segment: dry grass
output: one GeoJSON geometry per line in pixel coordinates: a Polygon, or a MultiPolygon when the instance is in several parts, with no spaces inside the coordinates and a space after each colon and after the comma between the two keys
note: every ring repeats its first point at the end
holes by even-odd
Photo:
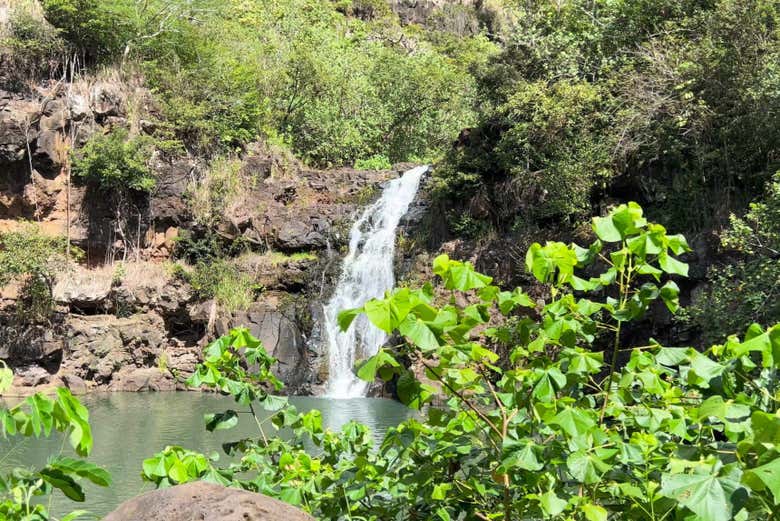
{"type": "Polygon", "coordinates": [[[206,225],[211,225],[217,222],[227,213],[241,203],[244,194],[247,188],[246,181],[241,174],[241,160],[234,158],[229,157],[215,159],[200,179],[192,183],[188,189],[188,198],[190,207],[197,222],[206,225]]]}
{"type": "Polygon", "coordinates": [[[121,263],[108,264],[95,268],[74,267],[63,274],[57,284],[57,289],[63,291],[67,288],[78,288],[81,293],[88,294],[107,292],[114,282],[119,282],[131,291],[140,288],[160,289],[169,284],[172,278],[170,271],[163,264],[154,262],[127,262],[121,263]]]}
{"type": "Polygon", "coordinates": [[[318,258],[316,254],[311,252],[301,252],[290,254],[274,251],[269,251],[262,254],[251,252],[244,253],[236,259],[235,263],[241,270],[250,273],[258,273],[270,268],[274,268],[298,261],[314,261],[318,258]]]}

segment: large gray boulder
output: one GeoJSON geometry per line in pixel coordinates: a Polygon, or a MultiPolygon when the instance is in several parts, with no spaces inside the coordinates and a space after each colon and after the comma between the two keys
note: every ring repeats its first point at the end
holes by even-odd
{"type": "Polygon", "coordinates": [[[149,492],[125,502],[105,517],[103,521],[314,521],[311,516],[287,504],[263,495],[203,482],[196,482],[149,492]]]}
{"type": "Polygon", "coordinates": [[[307,351],[304,339],[298,326],[293,319],[285,315],[282,311],[271,306],[266,303],[255,303],[249,310],[235,313],[231,316],[217,321],[215,327],[217,335],[227,334],[234,327],[247,327],[253,335],[260,340],[268,353],[279,361],[274,369],[276,374],[289,390],[296,390],[305,383],[305,376],[308,366],[307,351]]]}

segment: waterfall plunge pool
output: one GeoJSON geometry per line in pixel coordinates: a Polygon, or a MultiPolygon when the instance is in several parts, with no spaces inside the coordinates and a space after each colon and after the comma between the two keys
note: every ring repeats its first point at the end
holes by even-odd
{"type": "MultiPolygon", "coordinates": [[[[186,392],[166,393],[112,393],[87,395],[80,399],[89,409],[94,438],[94,449],[89,461],[104,467],[111,473],[113,482],[110,488],[97,487],[86,481],[82,481],[86,495],[86,503],[72,503],[57,491],[53,496],[51,513],[58,517],[72,510],[85,509],[99,518],[111,511],[123,501],[154,488],[151,484],[143,482],[140,476],[142,461],[169,445],[178,445],[207,454],[215,451],[220,454],[220,462],[228,461],[221,447],[222,443],[250,436],[258,437],[254,422],[244,417],[235,429],[210,433],[205,430],[203,415],[237,407],[231,398],[208,393],[186,392]]],[[[318,408],[323,414],[323,427],[336,430],[351,419],[369,426],[378,441],[389,427],[394,427],[414,413],[399,403],[387,399],[359,398],[335,400],[311,397],[291,397],[290,402],[302,412],[318,408]]],[[[0,437],[0,471],[16,466],[40,468],[50,455],[58,455],[63,444],[61,435],[54,435],[49,439],[15,437],[4,440],[0,437]]],[[[66,445],[64,455],[73,455],[66,445]]]]}

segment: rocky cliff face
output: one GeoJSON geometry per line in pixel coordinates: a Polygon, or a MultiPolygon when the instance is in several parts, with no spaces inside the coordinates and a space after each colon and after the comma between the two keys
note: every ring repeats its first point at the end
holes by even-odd
{"type": "Polygon", "coordinates": [[[150,93],[117,82],[97,81],[69,85],[42,86],[28,95],[0,92],[0,232],[16,229],[23,220],[35,222],[46,235],[64,235],[68,229],[72,242],[86,252],[85,262],[59,274],[53,290],[55,309],[46,321],[33,324],[19,321],[15,287],[3,287],[0,314],[0,357],[15,369],[17,393],[63,384],[81,392],[94,388],[137,391],[175,389],[199,360],[201,349],[209,340],[235,326],[248,326],[279,361],[279,374],[290,393],[306,393],[326,376],[322,369],[324,358],[311,341],[313,318],[339,270],[340,251],[356,210],[377,195],[382,183],[401,171],[312,170],[258,142],[240,157],[240,189],[212,220],[205,223],[192,204],[193,187],[206,173],[205,160],[185,155],[151,158],[157,185],[152,194],[139,196],[134,248],[118,241],[114,229],[112,208],[101,194],[75,178],[68,184],[58,143],[68,134],[78,147],[93,134],[134,125],[143,130],[145,124],[127,113],[155,113],[150,93]],[[198,237],[210,232],[225,244],[241,244],[243,254],[230,262],[260,290],[248,307],[230,312],[214,300],[202,300],[182,273],[192,269],[174,263],[173,254],[181,237],[198,237]]]}

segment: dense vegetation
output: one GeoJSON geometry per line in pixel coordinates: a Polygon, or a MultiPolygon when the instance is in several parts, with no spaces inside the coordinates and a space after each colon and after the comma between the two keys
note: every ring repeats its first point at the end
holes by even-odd
{"type": "MultiPolygon", "coordinates": [[[[687,347],[665,347],[650,339],[640,345],[625,342],[622,328],[660,304],[673,314],[680,310],[678,280],[687,275],[689,265],[677,258],[690,250],[685,238],[647,220],[637,203],[629,203],[591,222],[596,240],[587,247],[550,241],[529,247],[525,268],[549,289],[549,302],[535,301],[520,288],[504,292],[471,266],[442,255],[433,262],[437,291],[429,282],[419,289],[401,288],[339,315],[340,326],[346,329],[359,314],[365,314],[375,326],[402,339],[397,346],[384,348],[356,368],[360,378],[395,380],[399,399],[422,413],[392,429],[376,448],[366,427],[350,421],[339,433],[324,431],[319,411],[301,414],[274,393],[282,387],[271,371],[275,361],[246,329],[236,329],[209,345],[187,385],[210,388],[233,397],[240,408],[205,415],[207,430],[231,429],[245,413],[255,419],[259,437],[237,440],[222,447],[235,460],[223,468],[213,458],[179,446],[169,447],[143,462],[143,477],[161,487],[201,479],[265,493],[306,509],[322,519],[545,519],[603,521],[610,519],[695,519],[705,521],[774,518],[780,498],[779,324],[767,329],[753,323],[745,334],[701,352],[687,347]],[[257,406],[269,411],[272,426],[294,432],[292,437],[271,436],[257,406]],[[595,339],[604,336],[613,339],[607,351],[593,350],[595,339]]],[[[0,479],[0,510],[8,520],[47,520],[47,510],[31,499],[59,490],[74,501],[84,501],[80,478],[108,486],[109,474],[86,461],[58,456],[38,471],[15,469],[0,479]]],[[[49,435],[53,430],[64,433],[79,456],[88,456],[92,444],[87,411],[65,389],[53,400],[37,395],[10,409],[0,409],[0,428],[4,435],[49,435]]],[[[0,391],[10,383],[12,374],[0,367],[0,391]]],[[[753,212],[767,211],[765,205],[755,205],[753,212]]],[[[84,512],[77,511],[64,519],[74,519],[84,512]]]]}
{"type": "Polygon", "coordinates": [[[633,202],[592,223],[598,239],[587,248],[555,242],[531,245],[526,268],[552,291],[549,303],[537,303],[519,288],[503,292],[469,265],[441,256],[433,263],[439,285],[449,292],[437,297],[429,283],[420,289],[401,288],[339,316],[343,329],[363,312],[375,326],[404,340],[366,360],[356,371],[363,380],[395,379],[401,401],[425,412],[391,430],[376,448],[364,426],[349,422],[340,433],[323,432],[319,411],[302,414],[271,393],[281,387],[270,371],[273,361],[247,330],[236,330],[210,345],[188,385],[209,387],[233,396],[241,409],[205,415],[207,430],[230,429],[244,413],[256,418],[260,438],[239,440],[224,446],[235,462],[220,468],[212,458],[181,447],[169,447],[143,463],[144,477],[162,487],[201,478],[268,494],[304,508],[322,519],[557,519],[599,521],[614,519],[726,521],[774,516],[780,497],[780,449],[778,410],[778,325],[766,331],[754,323],[741,341],[736,335],[704,352],[684,347],[664,347],[650,339],[643,345],[625,344],[620,329],[661,302],[672,314],[680,308],[676,278],[686,275],[689,266],[675,257],[689,250],[686,240],[645,219],[633,202]],[[290,441],[267,434],[257,404],[272,412],[272,424],[295,433],[290,441]],[[607,353],[589,349],[600,334],[614,339],[607,353]],[[241,357],[257,370],[248,372],[241,357]]]}
{"type": "MultiPolygon", "coordinates": [[[[433,192],[448,213],[451,235],[485,238],[507,233],[521,237],[524,245],[541,228],[552,225],[563,235],[613,203],[630,198],[640,201],[654,219],[690,233],[718,231],[757,198],[780,166],[780,73],[780,12],[772,0],[568,0],[563,2],[494,0],[471,7],[448,4],[431,14],[423,25],[402,25],[384,2],[376,0],[230,0],[25,0],[14,10],[0,41],[9,70],[26,70],[31,78],[109,67],[152,88],[157,104],[147,129],[157,149],[169,154],[187,152],[220,162],[231,161],[251,141],[260,138],[318,166],[351,164],[378,169],[397,161],[429,161],[444,157],[434,174],[433,192]]],[[[727,279],[745,278],[746,303],[766,301],[772,262],[746,270],[740,251],[724,248],[730,255],[723,267],[710,270],[715,284],[700,297],[701,306],[719,309],[718,292],[729,292],[727,279]]],[[[721,338],[730,327],[704,332],[711,324],[695,310],[686,318],[708,339],[721,338]]],[[[0,79],[18,87],[19,77],[0,79]]]]}
{"type": "MultiPolygon", "coordinates": [[[[0,87],[24,90],[32,82],[108,70],[151,89],[155,103],[146,123],[95,135],[72,152],[73,175],[110,199],[121,236],[137,228],[128,221],[155,185],[151,159],[181,154],[209,162],[207,179],[188,195],[202,237],[181,236],[176,251],[195,268],[182,273],[200,298],[213,298],[228,310],[246,309],[263,289],[224,258],[242,251],[217,239],[211,229],[241,186],[237,173],[245,146],[258,139],[315,165],[382,169],[397,161],[439,161],[431,184],[433,197],[447,213],[450,234],[483,242],[502,234],[518,244],[533,242],[526,256],[527,275],[542,288],[531,297],[520,288],[504,288],[469,265],[440,255],[434,263],[435,285],[399,289],[340,316],[344,328],[360,313],[399,341],[357,367],[359,377],[394,381],[399,399],[422,412],[373,445],[365,427],[350,422],[340,433],[324,432],[317,411],[302,415],[271,393],[279,389],[271,370],[274,361],[245,330],[236,330],[207,347],[203,363],[187,382],[234,396],[242,410],[221,411],[205,418],[208,430],[231,428],[247,412],[258,421],[259,436],[225,446],[236,459],[226,466],[183,447],[170,447],[143,463],[144,478],[160,486],[202,478],[274,495],[326,519],[408,519],[727,520],[776,519],[780,501],[780,328],[780,260],[780,8],[774,0],[644,0],[484,1],[476,9],[451,5],[431,15],[425,26],[405,25],[380,0],[21,0],[0,34],[0,87]],[[708,270],[688,309],[681,308],[690,247],[682,235],[668,235],[664,226],[705,238],[717,235],[717,259],[699,257],[708,270]],[[636,323],[664,308],[697,331],[695,347],[666,347],[648,337],[636,323]],[[545,226],[557,234],[595,239],[587,248],[561,242],[534,243],[545,226]],[[295,433],[290,441],[267,433],[257,406],[270,410],[274,426],[295,433]],[[617,205],[627,199],[639,200],[655,223],[648,222],[638,204],[617,205]]],[[[51,311],[53,277],[68,261],[69,245],[30,229],[0,235],[0,283],[21,282],[29,321],[44,321],[51,311]]],[[[10,520],[46,520],[50,515],[32,498],[60,490],[76,501],[84,500],[79,479],[108,484],[105,472],[81,460],[58,457],[38,471],[15,470],[0,479],[0,514],[10,520]]],[[[0,409],[0,430],[7,435],[65,435],[81,457],[91,448],[87,411],[65,390],[52,399],[37,395],[14,407],[0,409]]],[[[9,384],[9,371],[1,365],[0,392],[9,384]]]]}
{"type": "Polygon", "coordinates": [[[572,0],[565,2],[506,3],[517,21],[505,35],[501,51],[477,70],[479,123],[438,173],[441,194],[493,201],[494,205],[474,205],[476,216],[502,227],[523,227],[540,220],[578,219],[596,213],[607,196],[640,198],[662,222],[693,231],[727,219],[729,211],[754,196],[778,167],[780,87],[777,64],[780,60],[779,10],[776,2],[759,0],[682,1],[657,0],[602,2],[572,0]]]}
{"type": "Polygon", "coordinates": [[[402,27],[382,2],[332,2],[323,0],[183,1],[159,0],[43,0],[43,14],[85,65],[117,65],[127,74],[140,74],[157,93],[166,124],[190,151],[207,154],[239,148],[260,136],[289,146],[304,159],[316,165],[338,165],[382,156],[386,161],[419,160],[439,155],[462,127],[471,123],[475,84],[467,69],[490,54],[493,47],[483,36],[470,37],[454,44],[453,38],[428,39],[402,27]]]}

